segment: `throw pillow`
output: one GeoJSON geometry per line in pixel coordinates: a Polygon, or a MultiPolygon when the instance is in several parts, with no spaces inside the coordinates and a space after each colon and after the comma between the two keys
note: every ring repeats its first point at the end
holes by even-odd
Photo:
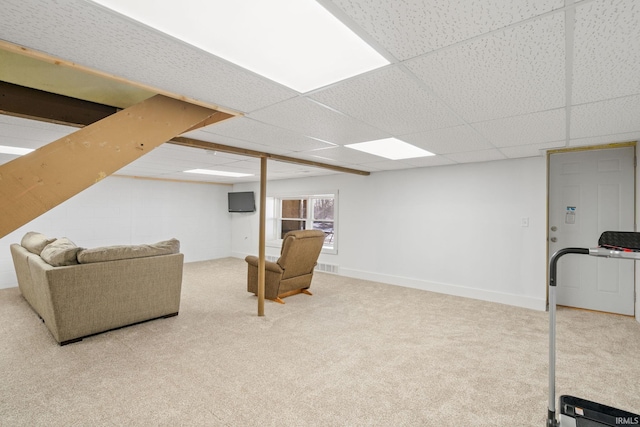
{"type": "Polygon", "coordinates": [[[44,235],[40,233],[31,231],[25,234],[21,241],[21,245],[30,252],[35,254],[40,255],[43,249],[49,244],[55,241],[57,238],[48,238],[44,235]]]}
{"type": "Polygon", "coordinates": [[[180,249],[180,243],[176,238],[152,244],[130,245],[119,245],[104,247],[85,249],[78,253],[78,262],[82,264],[137,258],[173,254],[178,253],[180,249]]]}
{"type": "Polygon", "coordinates": [[[73,265],[78,264],[77,255],[79,251],[83,249],[83,248],[77,246],[67,238],[60,238],[49,244],[43,249],[40,255],[45,262],[55,267],[73,265]]]}

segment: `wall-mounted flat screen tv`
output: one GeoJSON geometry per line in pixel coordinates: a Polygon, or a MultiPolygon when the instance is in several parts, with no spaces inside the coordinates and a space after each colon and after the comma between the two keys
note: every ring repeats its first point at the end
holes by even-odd
{"type": "Polygon", "coordinates": [[[255,212],[256,209],[255,204],[255,199],[253,190],[248,192],[228,192],[228,212],[255,212]]]}

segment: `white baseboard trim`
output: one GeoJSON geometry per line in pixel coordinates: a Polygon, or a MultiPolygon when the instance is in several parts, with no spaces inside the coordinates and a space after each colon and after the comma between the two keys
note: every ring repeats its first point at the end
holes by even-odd
{"type": "MultiPolygon", "coordinates": [[[[499,292],[448,284],[432,282],[398,276],[388,275],[347,268],[340,266],[338,275],[365,280],[373,281],[396,286],[400,286],[451,295],[498,303],[541,311],[546,311],[546,299],[541,299],[499,292]]],[[[244,259],[248,254],[244,253],[232,252],[231,256],[237,258],[244,259]]]]}
{"type": "Polygon", "coordinates": [[[448,284],[431,282],[398,276],[394,276],[369,272],[341,267],[339,275],[378,282],[392,285],[412,288],[439,293],[475,299],[484,301],[493,302],[541,311],[546,311],[546,300],[499,292],[448,284]]]}

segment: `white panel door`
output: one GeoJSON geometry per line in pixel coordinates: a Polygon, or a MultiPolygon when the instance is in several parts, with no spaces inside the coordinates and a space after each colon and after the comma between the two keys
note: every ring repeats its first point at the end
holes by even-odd
{"type": "MultiPolygon", "coordinates": [[[[605,231],[634,231],[635,177],[633,147],[551,154],[549,166],[549,256],[560,249],[568,247],[596,247],[600,234],[605,231]]],[[[628,315],[634,315],[634,261],[602,258],[583,255],[568,254],[559,259],[557,273],[557,304],[628,315]]]]}

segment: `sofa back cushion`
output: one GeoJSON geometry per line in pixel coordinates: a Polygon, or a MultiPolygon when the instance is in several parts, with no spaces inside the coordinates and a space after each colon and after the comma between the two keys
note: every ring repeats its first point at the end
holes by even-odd
{"type": "Polygon", "coordinates": [[[77,255],[83,248],[77,246],[67,238],[63,237],[56,240],[44,247],[40,255],[43,260],[54,267],[65,266],[78,264],[77,255]]]}
{"type": "Polygon", "coordinates": [[[164,255],[179,253],[180,247],[180,242],[176,239],[172,239],[152,244],[130,245],[121,245],[84,249],[79,252],[77,257],[79,263],[83,264],[108,261],[164,255]]]}
{"type": "Polygon", "coordinates": [[[30,252],[35,254],[40,255],[43,249],[49,244],[55,241],[57,238],[49,238],[42,234],[37,232],[30,231],[25,234],[21,241],[21,245],[30,252]]]}

